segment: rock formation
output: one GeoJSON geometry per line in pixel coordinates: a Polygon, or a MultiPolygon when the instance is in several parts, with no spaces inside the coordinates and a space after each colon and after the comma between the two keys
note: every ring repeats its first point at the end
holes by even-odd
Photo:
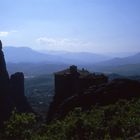
{"type": "Polygon", "coordinates": [[[12,98],[16,108],[18,112],[32,112],[32,109],[29,104],[25,95],[24,94],[24,74],[22,72],[18,72],[16,73],[12,75],[11,74],[10,83],[10,87],[12,95],[12,98]]]}
{"type": "Polygon", "coordinates": [[[140,82],[134,80],[124,79],[118,79],[110,81],[109,82],[107,77],[103,75],[98,75],[92,74],[87,71],[80,71],[73,67],[76,71],[71,72],[71,66],[70,69],[65,70],[57,73],[55,75],[55,95],[52,103],[51,103],[47,118],[47,121],[50,121],[56,118],[61,118],[65,116],[68,112],[72,110],[76,107],[80,107],[84,110],[89,110],[92,106],[97,105],[105,105],[114,103],[121,99],[126,99],[128,100],[134,98],[140,97],[140,82]]]}
{"type": "Polygon", "coordinates": [[[20,112],[32,112],[32,110],[29,104],[28,103],[26,98],[24,94],[24,77],[23,73],[17,73],[12,75],[10,79],[7,71],[6,66],[6,65],[3,52],[2,49],[2,43],[0,40],[0,114],[0,125],[6,120],[8,119],[10,115],[12,110],[15,108],[20,112]]]}
{"type": "Polygon", "coordinates": [[[109,82],[108,81],[108,77],[102,74],[98,75],[96,75],[93,73],[91,73],[86,70],[82,69],[83,70],[78,70],[76,66],[72,65],[74,66],[70,66],[70,68],[59,72],[55,73],[55,95],[53,99],[53,101],[50,106],[50,108],[48,114],[48,120],[49,120],[54,117],[53,116],[54,112],[57,112],[59,105],[63,103],[63,102],[69,98],[73,97],[72,96],[84,94],[82,93],[91,86],[94,85],[98,85],[109,82]]]}
{"type": "Polygon", "coordinates": [[[84,110],[87,110],[91,108],[92,106],[97,105],[102,106],[110,104],[114,104],[116,102],[121,99],[129,100],[133,98],[139,98],[140,96],[140,82],[132,80],[126,79],[117,79],[110,82],[100,85],[96,86],[94,85],[88,88],[83,94],[79,95],[75,95],[70,98],[67,98],[67,100],[64,100],[62,104],[57,108],[57,112],[55,114],[56,116],[54,117],[60,118],[64,116],[70,111],[74,109],[76,107],[80,107],[84,110]]]}
{"type": "Polygon", "coordinates": [[[0,118],[0,124],[9,117],[11,111],[13,107],[13,102],[11,102],[9,95],[8,97],[9,87],[9,77],[8,73],[6,69],[6,65],[3,52],[2,49],[2,43],[0,40],[0,113],[1,111],[0,118]]]}

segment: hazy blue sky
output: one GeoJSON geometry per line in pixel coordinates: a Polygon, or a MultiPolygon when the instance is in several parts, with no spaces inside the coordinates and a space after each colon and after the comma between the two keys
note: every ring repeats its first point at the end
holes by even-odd
{"type": "Polygon", "coordinates": [[[63,50],[78,51],[101,52],[99,53],[107,52],[111,52],[140,51],[140,0],[0,0],[0,39],[3,40],[4,45],[28,46],[35,49],[50,50],[63,50]]]}

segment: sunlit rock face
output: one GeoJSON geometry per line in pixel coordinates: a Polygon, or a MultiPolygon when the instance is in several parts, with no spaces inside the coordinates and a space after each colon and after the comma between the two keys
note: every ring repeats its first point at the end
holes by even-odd
{"type": "Polygon", "coordinates": [[[9,75],[7,71],[6,66],[4,55],[2,49],[2,43],[0,40],[0,125],[6,120],[8,119],[10,115],[12,110],[15,108],[20,112],[28,112],[33,111],[28,103],[26,98],[24,94],[24,77],[23,73],[16,73],[11,76],[11,78],[9,78],[9,75]]]}

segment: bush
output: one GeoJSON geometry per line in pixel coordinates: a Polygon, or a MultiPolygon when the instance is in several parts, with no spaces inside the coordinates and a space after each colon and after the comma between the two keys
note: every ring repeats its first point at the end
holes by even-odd
{"type": "Polygon", "coordinates": [[[92,108],[91,110],[83,112],[81,108],[75,108],[74,111],[70,112],[63,120],[56,120],[52,122],[49,124],[42,124],[37,131],[34,131],[35,120],[35,116],[32,114],[28,114],[24,113],[20,114],[13,112],[11,117],[10,120],[5,123],[5,136],[4,138],[12,140],[120,140],[132,138],[136,140],[140,139],[139,135],[140,129],[140,100],[133,100],[131,101],[120,101],[115,104],[100,107],[98,106],[92,108]]]}
{"type": "Polygon", "coordinates": [[[57,120],[48,125],[46,125],[38,136],[38,139],[35,140],[118,140],[127,139],[134,136],[140,132],[140,119],[139,114],[140,116],[140,109],[139,111],[140,105],[140,100],[134,100],[132,101],[120,101],[117,103],[113,105],[109,105],[102,107],[94,107],[92,110],[84,112],[79,108],[77,108],[68,115],[62,120],[57,120]]]}
{"type": "Polygon", "coordinates": [[[32,113],[16,113],[16,111],[13,111],[11,116],[9,120],[6,122],[5,123],[5,132],[4,136],[6,139],[15,140],[29,140],[31,137],[33,133],[34,126],[36,122],[35,115],[32,113]]]}

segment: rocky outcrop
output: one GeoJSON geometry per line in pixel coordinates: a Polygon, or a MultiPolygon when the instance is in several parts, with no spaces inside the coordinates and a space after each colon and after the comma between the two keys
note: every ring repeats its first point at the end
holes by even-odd
{"type": "Polygon", "coordinates": [[[22,72],[18,72],[16,73],[12,75],[11,74],[10,82],[10,86],[12,97],[12,99],[16,108],[18,112],[31,112],[33,111],[27,100],[27,99],[24,93],[24,74],[22,72]]]}
{"type": "Polygon", "coordinates": [[[108,77],[102,74],[98,75],[91,73],[84,69],[80,70],[78,70],[76,66],[73,65],[68,68],[68,69],[55,73],[55,95],[53,99],[53,101],[50,106],[47,119],[48,121],[52,119],[54,114],[58,111],[58,107],[66,100],[76,95],[77,96],[78,96],[82,95],[84,91],[88,89],[90,86],[94,85],[98,85],[109,82],[108,81],[108,77]]]}
{"type": "Polygon", "coordinates": [[[97,105],[102,106],[110,104],[114,104],[116,102],[121,99],[129,100],[133,98],[139,98],[140,96],[140,82],[127,79],[117,79],[108,83],[97,86],[94,86],[94,85],[87,89],[84,93],[80,95],[76,95],[69,98],[63,101],[63,103],[57,108],[57,112],[55,113],[55,117],[60,118],[64,116],[70,111],[74,109],[76,107],[80,107],[84,110],[87,110],[91,108],[92,106],[97,105]]]}
{"type": "Polygon", "coordinates": [[[5,60],[4,55],[2,49],[2,43],[0,40],[0,125],[6,120],[8,119],[10,115],[12,110],[15,108],[20,112],[32,112],[32,110],[24,94],[24,77],[23,73],[16,73],[11,76],[11,78],[9,78],[8,72],[7,72],[5,60]]]}
{"type": "Polygon", "coordinates": [[[13,107],[13,103],[10,98],[9,93],[10,84],[9,81],[9,77],[8,73],[6,69],[6,65],[3,52],[2,49],[2,43],[0,40],[0,124],[9,117],[11,111],[13,107]]]}
{"type": "MultiPolygon", "coordinates": [[[[105,80],[106,78],[102,75],[98,75],[100,76],[94,76],[94,79],[91,75],[93,81],[89,80],[87,82],[86,78],[81,79],[84,81],[81,87],[80,86],[78,87],[80,92],[80,94],[77,92],[76,91],[70,94],[67,95],[67,92],[71,91],[70,87],[67,86],[67,87],[64,93],[63,91],[62,93],[65,94],[65,98],[61,98],[61,94],[61,92],[56,92],[52,104],[50,105],[50,109],[48,113],[48,116],[47,121],[53,120],[53,119],[57,118],[61,118],[65,116],[68,112],[72,110],[76,107],[80,107],[84,110],[88,110],[89,109],[93,106],[96,105],[101,105],[99,106],[105,105],[112,104],[116,102],[121,99],[125,99],[129,100],[133,98],[137,98],[140,97],[140,82],[134,80],[124,79],[118,79],[110,81],[105,80]],[[60,97],[59,99],[59,95],[60,93],[60,97]],[[61,103],[60,101],[61,99],[61,103]]],[[[63,79],[59,79],[59,83],[60,87],[64,87],[61,89],[64,89],[65,88],[63,79]]],[[[74,78],[72,83],[75,83],[74,78]]],[[[76,81],[78,82],[77,86],[80,82],[80,81],[76,81]]],[[[75,84],[72,85],[75,86],[75,84]]]]}

